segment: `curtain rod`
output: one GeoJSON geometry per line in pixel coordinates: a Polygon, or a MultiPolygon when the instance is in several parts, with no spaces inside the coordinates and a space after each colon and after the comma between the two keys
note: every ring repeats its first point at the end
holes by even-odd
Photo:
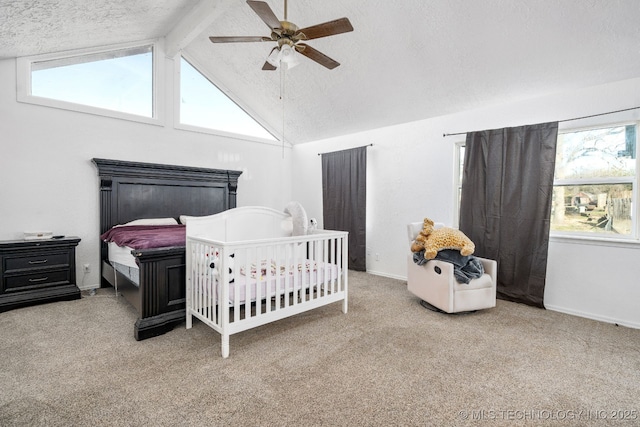
{"type": "MultiPolygon", "coordinates": [[[[373,146],[373,143],[369,143],[371,144],[363,145],[365,146],[353,147],[348,149],[335,151],[336,152],[341,151],[345,151],[351,149],[360,148],[364,147],[373,146]]],[[[332,152],[327,152],[325,153],[317,153],[319,156],[323,154],[328,154],[332,152]]]]}
{"type": "MultiPolygon", "coordinates": [[[[636,107],[633,107],[619,110],[602,113],[595,114],[587,116],[561,120],[558,121],[559,123],[564,122],[579,120],[596,117],[606,115],[629,111],[637,109],[640,109],[640,105],[636,107]]],[[[457,133],[443,133],[443,137],[459,135],[463,135],[471,132],[461,132],[457,133]]]]}

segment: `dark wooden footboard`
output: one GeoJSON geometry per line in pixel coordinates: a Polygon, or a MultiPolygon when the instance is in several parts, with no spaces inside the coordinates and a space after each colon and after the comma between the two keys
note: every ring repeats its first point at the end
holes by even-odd
{"type": "Polygon", "coordinates": [[[134,333],[136,340],[140,340],[166,333],[173,329],[175,325],[185,321],[185,286],[186,270],[185,247],[173,247],[172,248],[152,249],[136,252],[135,256],[140,267],[139,308],[140,318],[135,322],[134,333]]]}
{"type": "Polygon", "coordinates": [[[139,285],[134,283],[127,277],[113,268],[110,264],[104,261],[102,269],[104,282],[116,288],[119,295],[125,298],[135,309],[139,316],[134,326],[134,336],[136,340],[142,340],[166,333],[185,320],[185,247],[171,247],[173,248],[151,249],[135,253],[140,270],[139,285]]]}

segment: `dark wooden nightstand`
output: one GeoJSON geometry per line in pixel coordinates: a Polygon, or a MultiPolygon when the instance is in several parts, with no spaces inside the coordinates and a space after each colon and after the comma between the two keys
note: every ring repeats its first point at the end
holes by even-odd
{"type": "Polygon", "coordinates": [[[75,249],[81,239],[76,237],[67,237],[59,239],[0,241],[0,265],[2,269],[0,277],[0,312],[26,306],[56,301],[78,299],[82,296],[76,284],[75,249]]]}

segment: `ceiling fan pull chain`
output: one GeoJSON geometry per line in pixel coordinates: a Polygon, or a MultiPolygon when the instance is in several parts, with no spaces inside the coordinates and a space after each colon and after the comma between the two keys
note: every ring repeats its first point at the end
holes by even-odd
{"type": "Polygon", "coordinates": [[[282,157],[284,160],[285,142],[285,73],[287,68],[286,64],[283,64],[279,67],[281,72],[280,85],[280,97],[282,104],[282,157]]]}

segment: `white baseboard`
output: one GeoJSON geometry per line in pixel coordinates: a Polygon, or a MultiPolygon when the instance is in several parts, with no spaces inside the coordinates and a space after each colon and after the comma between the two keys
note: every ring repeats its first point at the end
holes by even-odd
{"type": "Polygon", "coordinates": [[[90,291],[90,290],[99,288],[101,286],[98,284],[94,284],[90,285],[77,285],[80,291],[90,291]]]}
{"type": "Polygon", "coordinates": [[[375,275],[383,277],[405,281],[407,280],[406,276],[404,276],[394,275],[390,274],[367,269],[369,270],[365,271],[369,274],[375,275]]]}
{"type": "Polygon", "coordinates": [[[591,313],[589,313],[557,306],[545,304],[546,309],[589,319],[618,325],[636,329],[640,329],[640,323],[629,321],[628,320],[612,318],[607,316],[602,316],[591,313]]]}
{"type": "MultiPolygon", "coordinates": [[[[545,308],[549,310],[585,318],[589,319],[636,329],[640,329],[640,323],[626,320],[597,315],[577,310],[570,309],[563,307],[545,304],[545,308]]],[[[367,270],[367,273],[374,275],[405,281],[408,279],[404,276],[396,275],[371,270],[367,270]]]]}

